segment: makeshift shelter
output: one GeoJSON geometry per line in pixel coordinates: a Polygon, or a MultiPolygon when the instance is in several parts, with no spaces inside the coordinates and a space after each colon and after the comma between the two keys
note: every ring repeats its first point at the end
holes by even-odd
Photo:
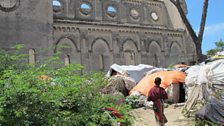
{"type": "Polygon", "coordinates": [[[177,64],[173,66],[176,68],[181,68],[188,67],[188,65],[184,64],[177,64]]]}
{"type": "Polygon", "coordinates": [[[160,71],[162,72],[157,72],[150,75],[146,76],[131,90],[130,95],[133,92],[137,91],[146,96],[148,96],[148,93],[153,86],[155,85],[154,82],[154,81],[156,77],[160,77],[162,80],[161,85],[159,85],[165,89],[166,89],[171,86],[171,90],[169,94],[169,100],[170,98],[172,102],[179,102],[180,98],[185,96],[185,91],[179,89],[182,87],[183,88],[183,83],[184,85],[186,75],[182,72],[176,71],[160,71]],[[181,84],[182,86],[180,86],[181,84]]]}
{"type": "Polygon", "coordinates": [[[224,51],[220,51],[222,52],[217,52],[216,55],[219,55],[224,56],[224,51]]]}
{"type": "Polygon", "coordinates": [[[136,84],[137,83],[145,76],[147,72],[151,70],[156,69],[156,67],[150,65],[140,64],[136,66],[132,65],[123,65],[113,64],[112,66],[111,64],[109,71],[108,71],[106,76],[110,77],[111,75],[112,77],[112,72],[115,71],[122,75],[131,77],[131,78],[135,80],[136,84]]]}
{"type": "Polygon", "coordinates": [[[189,68],[189,66],[183,63],[179,64],[174,65],[174,70],[180,71],[184,72],[185,71],[189,68]]]}
{"type": "Polygon", "coordinates": [[[108,84],[107,83],[106,87],[104,87],[102,91],[104,92],[102,93],[111,94],[115,94],[120,93],[126,97],[127,96],[128,96],[129,91],[136,85],[134,81],[132,81],[132,79],[128,77],[120,76],[114,76],[110,78],[108,84]]]}
{"type": "Polygon", "coordinates": [[[184,113],[189,116],[196,113],[196,117],[198,118],[205,119],[211,121],[220,125],[224,125],[224,59],[220,59],[215,61],[209,62],[206,64],[202,64],[199,66],[194,66],[190,68],[186,71],[188,75],[187,74],[186,81],[186,85],[193,89],[192,90],[189,94],[189,96],[185,106],[184,107],[184,113]],[[202,104],[200,106],[200,108],[198,104],[202,104]]]}

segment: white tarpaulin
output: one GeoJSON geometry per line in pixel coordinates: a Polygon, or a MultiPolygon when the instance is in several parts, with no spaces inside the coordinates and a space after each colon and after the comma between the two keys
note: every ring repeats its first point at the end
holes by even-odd
{"type": "Polygon", "coordinates": [[[222,52],[217,52],[216,55],[224,55],[224,51],[220,51],[222,52]]]}
{"type": "Polygon", "coordinates": [[[195,86],[193,85],[197,84],[197,80],[198,80],[199,73],[201,66],[197,65],[191,67],[185,71],[187,74],[186,78],[185,79],[185,84],[190,87],[195,86]]]}
{"type": "Polygon", "coordinates": [[[187,74],[186,81],[187,85],[194,85],[193,88],[193,92],[192,90],[190,94],[189,92],[189,96],[184,108],[185,112],[187,115],[191,113],[193,109],[200,110],[196,113],[196,117],[201,119],[205,119],[221,125],[224,125],[224,91],[223,93],[224,87],[224,59],[220,59],[214,61],[202,64],[199,65],[201,66],[194,66],[190,68],[187,70],[187,74]],[[196,106],[198,105],[200,106],[204,105],[203,109],[198,109],[200,108],[196,106]]]}
{"type": "Polygon", "coordinates": [[[140,64],[136,66],[132,65],[122,65],[115,64],[111,65],[111,66],[108,72],[107,71],[107,76],[110,77],[112,72],[112,69],[122,74],[128,74],[128,76],[135,80],[136,83],[140,81],[146,74],[147,72],[151,70],[156,69],[156,67],[150,65],[140,64]]]}
{"type": "Polygon", "coordinates": [[[186,85],[191,86],[195,85],[196,84],[212,84],[209,86],[217,85],[222,86],[220,85],[224,86],[224,59],[220,59],[220,60],[213,61],[206,64],[196,65],[191,67],[186,71],[187,75],[186,79],[185,80],[186,85]]]}
{"type": "Polygon", "coordinates": [[[219,59],[221,60],[214,61],[207,65],[210,65],[210,69],[207,74],[207,76],[208,82],[209,82],[214,85],[218,85],[222,86],[220,85],[224,86],[224,59],[219,59]]]}

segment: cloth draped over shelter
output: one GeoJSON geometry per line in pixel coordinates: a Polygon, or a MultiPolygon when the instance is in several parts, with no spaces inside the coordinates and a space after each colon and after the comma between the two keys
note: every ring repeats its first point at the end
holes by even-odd
{"type": "Polygon", "coordinates": [[[186,76],[183,72],[175,71],[160,71],[162,72],[157,72],[150,75],[146,76],[132,89],[130,93],[135,92],[133,91],[138,91],[142,94],[146,96],[148,96],[148,93],[153,86],[155,85],[154,82],[154,81],[156,77],[160,77],[162,80],[161,85],[159,85],[165,89],[171,85],[172,84],[176,84],[183,83],[185,82],[185,78],[186,76]]]}
{"type": "Polygon", "coordinates": [[[111,76],[112,70],[114,70],[118,72],[123,75],[125,75],[129,77],[130,77],[135,80],[136,84],[137,83],[145,76],[147,72],[152,70],[155,69],[156,69],[156,67],[149,65],[144,64],[140,64],[136,66],[132,65],[123,65],[113,64],[112,66],[111,64],[109,71],[108,71],[106,76],[109,77],[111,76]]]}
{"type": "Polygon", "coordinates": [[[184,110],[185,114],[189,115],[193,109],[200,110],[196,112],[196,117],[203,119],[209,120],[216,123],[220,125],[224,125],[224,59],[220,59],[215,61],[209,62],[205,64],[204,63],[199,65],[200,66],[193,66],[189,68],[186,72],[187,72],[186,83],[191,91],[189,91],[188,95],[189,93],[188,99],[185,106],[184,105],[184,110]],[[200,109],[196,107],[198,103],[202,103],[203,107],[200,109]]]}

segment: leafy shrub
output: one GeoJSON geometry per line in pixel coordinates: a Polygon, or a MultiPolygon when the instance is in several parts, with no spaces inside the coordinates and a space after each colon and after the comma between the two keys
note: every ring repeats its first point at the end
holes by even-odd
{"type": "Polygon", "coordinates": [[[127,96],[125,100],[127,104],[131,105],[132,108],[136,108],[143,107],[143,103],[142,105],[141,102],[140,96],[127,96]]]}
{"type": "Polygon", "coordinates": [[[195,126],[219,126],[219,125],[214,123],[214,122],[206,120],[195,119],[194,122],[195,126]]]}
{"type": "Polygon", "coordinates": [[[0,96],[0,125],[8,126],[33,125],[41,125],[46,126],[53,125],[57,126],[61,125],[70,126],[106,126],[111,125],[112,122],[110,117],[106,114],[104,109],[109,107],[117,109],[123,117],[119,118],[113,117],[116,122],[120,122],[124,125],[131,125],[132,119],[128,114],[130,106],[123,104],[115,105],[111,100],[111,96],[101,94],[100,91],[107,82],[107,80],[102,73],[80,74],[83,67],[80,65],[72,65],[57,67],[58,68],[52,66],[52,62],[55,63],[56,58],[52,58],[48,63],[37,66],[29,65],[24,63],[24,59],[27,55],[20,55],[18,52],[11,54],[2,50],[0,52],[1,63],[5,65],[0,67],[0,89],[1,87],[0,96]],[[43,80],[42,76],[48,77],[43,80]]]}

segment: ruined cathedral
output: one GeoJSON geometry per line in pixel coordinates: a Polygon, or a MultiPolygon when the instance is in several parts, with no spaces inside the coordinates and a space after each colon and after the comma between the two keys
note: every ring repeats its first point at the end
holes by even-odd
{"type": "MultiPolygon", "coordinates": [[[[74,63],[82,64],[89,71],[107,71],[111,65],[115,63],[121,65],[130,65],[147,64],[159,67],[166,67],[169,65],[184,62],[188,64],[196,60],[196,51],[195,46],[181,19],[180,15],[174,5],[168,0],[0,0],[0,47],[7,49],[16,44],[25,44],[24,52],[29,55],[28,62],[35,63],[36,61],[60,51],[62,52],[61,59],[65,64],[74,63]],[[51,49],[47,52],[43,51],[46,47],[51,49]]],[[[185,0],[181,0],[182,7],[187,15],[187,8],[185,0]]]]}

